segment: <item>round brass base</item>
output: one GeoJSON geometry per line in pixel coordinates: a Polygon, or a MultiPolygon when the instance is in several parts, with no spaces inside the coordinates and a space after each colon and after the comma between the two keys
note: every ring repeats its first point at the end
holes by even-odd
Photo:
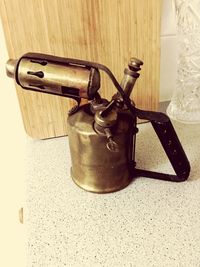
{"type": "MultiPolygon", "coordinates": [[[[129,185],[131,183],[132,179],[132,178],[127,179],[122,181],[122,183],[120,184],[114,185],[111,187],[103,187],[105,188],[100,187],[92,186],[86,183],[84,183],[74,177],[72,171],[72,167],[71,169],[71,177],[73,181],[77,186],[86,191],[94,193],[102,194],[115,192],[123,189],[129,185]]],[[[84,180],[87,181],[87,179],[84,180]]]]}

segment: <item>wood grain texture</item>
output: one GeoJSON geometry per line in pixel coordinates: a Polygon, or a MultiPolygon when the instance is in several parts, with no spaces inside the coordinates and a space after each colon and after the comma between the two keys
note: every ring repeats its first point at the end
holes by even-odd
{"type": "MultiPolygon", "coordinates": [[[[108,66],[120,81],[123,75],[123,71],[131,56],[137,57],[144,61],[144,65],[141,72],[141,76],[138,81],[132,96],[138,107],[153,110],[157,109],[159,93],[160,33],[160,23],[161,1],[157,0],[55,0],[0,0],[0,11],[7,44],[9,56],[16,59],[26,52],[38,52],[99,62],[108,66]]],[[[65,98],[42,94],[23,90],[17,86],[17,93],[26,132],[33,138],[46,138],[65,135],[67,132],[66,125],[67,113],[73,102],[65,98]]],[[[116,90],[109,81],[102,73],[102,83],[101,92],[102,96],[110,98],[116,90]]]]}

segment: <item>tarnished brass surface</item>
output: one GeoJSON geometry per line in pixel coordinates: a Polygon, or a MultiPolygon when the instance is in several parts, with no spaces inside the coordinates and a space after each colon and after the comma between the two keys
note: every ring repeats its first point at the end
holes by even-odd
{"type": "Polygon", "coordinates": [[[74,88],[79,89],[79,93],[80,97],[87,98],[87,90],[89,82],[90,71],[86,68],[70,66],[64,66],[60,64],[49,63],[43,66],[43,65],[32,62],[28,59],[22,59],[19,66],[18,72],[20,73],[19,77],[19,81],[21,85],[25,87],[33,86],[44,86],[46,90],[53,91],[56,89],[61,95],[62,91],[62,86],[70,88],[74,88]],[[41,71],[44,75],[43,79],[35,75],[31,75],[31,73],[35,73],[41,71]]]}
{"type": "Polygon", "coordinates": [[[71,175],[76,184],[88,191],[99,193],[104,193],[116,191],[121,189],[128,185],[131,181],[132,154],[133,142],[134,138],[133,133],[135,122],[133,118],[127,113],[118,113],[118,118],[116,127],[114,130],[114,141],[119,145],[119,152],[113,152],[107,149],[106,145],[107,143],[107,137],[96,133],[93,127],[94,121],[94,116],[88,113],[89,105],[86,104],[79,109],[76,113],[68,117],[68,126],[69,142],[72,162],[71,175]]]}
{"type": "Polygon", "coordinates": [[[38,91],[57,95],[70,96],[88,99],[99,89],[100,85],[100,76],[99,71],[94,68],[87,68],[84,66],[64,64],[62,58],[46,55],[40,58],[40,54],[34,53],[29,53],[24,55],[21,59],[17,60],[11,59],[7,61],[6,67],[7,75],[12,78],[15,78],[19,85],[26,89],[38,91]]]}
{"type": "Polygon", "coordinates": [[[71,173],[73,179],[75,183],[86,190],[98,193],[104,193],[116,191],[121,189],[128,185],[132,179],[132,173],[134,166],[135,144],[136,120],[135,113],[132,114],[127,108],[129,101],[123,98],[123,90],[128,97],[131,93],[135,82],[139,75],[140,66],[142,62],[134,58],[131,59],[127,67],[124,71],[124,76],[120,86],[115,78],[106,66],[91,62],[79,60],[63,58],[49,55],[34,53],[27,53],[17,60],[9,60],[6,67],[8,76],[14,78],[19,85],[25,89],[69,97],[76,99],[78,104],[70,113],[68,120],[68,133],[72,164],[71,173]],[[98,91],[100,87],[100,76],[99,69],[106,71],[119,92],[115,94],[110,102],[100,97],[98,91]],[[80,98],[92,100],[91,103],[79,107],[80,98]]]}
{"type": "Polygon", "coordinates": [[[109,116],[103,117],[101,115],[102,109],[101,111],[97,111],[95,114],[95,122],[99,125],[103,127],[110,127],[116,124],[117,120],[117,112],[114,110],[111,111],[108,115],[109,116]]]}

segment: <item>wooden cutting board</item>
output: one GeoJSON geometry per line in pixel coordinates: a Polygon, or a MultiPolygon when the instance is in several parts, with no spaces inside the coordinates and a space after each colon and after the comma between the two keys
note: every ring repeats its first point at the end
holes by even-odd
{"type": "MultiPolygon", "coordinates": [[[[99,62],[109,67],[120,82],[122,78],[124,68],[126,67],[130,57],[137,57],[145,62],[138,80],[132,96],[138,107],[153,110],[157,109],[159,94],[160,32],[160,23],[161,1],[156,0],[52,0],[0,0],[0,10],[9,56],[11,58],[17,58],[27,52],[38,52],[99,62]]],[[[32,137],[41,139],[65,135],[67,134],[66,124],[67,112],[73,104],[73,101],[60,97],[27,91],[17,87],[17,92],[25,129],[28,135],[32,137]]],[[[107,78],[103,74],[102,81],[101,95],[109,99],[115,93],[115,89],[107,78]]]]}

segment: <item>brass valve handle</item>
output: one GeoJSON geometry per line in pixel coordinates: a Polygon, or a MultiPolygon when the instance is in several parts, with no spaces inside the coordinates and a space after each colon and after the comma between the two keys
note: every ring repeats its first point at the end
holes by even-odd
{"type": "Polygon", "coordinates": [[[119,152],[119,147],[117,143],[113,140],[113,137],[110,129],[109,128],[105,128],[104,130],[108,141],[106,145],[107,149],[111,151],[112,152],[119,152]]]}

